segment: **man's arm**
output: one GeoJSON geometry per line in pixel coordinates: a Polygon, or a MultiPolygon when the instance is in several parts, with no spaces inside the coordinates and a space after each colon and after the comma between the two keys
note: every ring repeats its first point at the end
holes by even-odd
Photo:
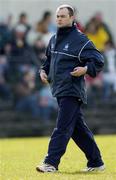
{"type": "Polygon", "coordinates": [[[50,64],[51,56],[50,46],[51,40],[50,40],[49,44],[46,50],[46,59],[42,65],[39,71],[40,73],[40,77],[42,81],[42,82],[47,84],[48,82],[47,77],[49,73],[50,64]]]}
{"type": "Polygon", "coordinates": [[[78,67],[74,68],[74,71],[70,73],[74,76],[80,76],[86,74],[90,75],[92,77],[96,77],[96,76],[102,69],[104,64],[104,60],[102,55],[101,54],[95,47],[91,41],[89,41],[89,42],[83,49],[81,53],[79,58],[82,63],[85,64],[85,67],[78,67]]]}

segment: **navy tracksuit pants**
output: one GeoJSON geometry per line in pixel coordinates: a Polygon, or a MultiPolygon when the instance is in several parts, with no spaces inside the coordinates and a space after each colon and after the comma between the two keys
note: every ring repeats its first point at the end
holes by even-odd
{"type": "Polygon", "coordinates": [[[57,168],[60,162],[60,160],[63,154],[65,153],[67,145],[70,139],[71,138],[72,138],[79,148],[84,152],[87,159],[88,160],[87,165],[89,167],[97,167],[103,165],[103,162],[101,158],[100,152],[94,139],[92,133],[87,126],[84,121],[84,118],[81,109],[81,104],[76,97],[59,97],[61,98],[57,98],[58,104],[59,107],[57,120],[56,127],[53,132],[49,143],[48,152],[47,156],[45,158],[44,162],[52,165],[57,168]]]}

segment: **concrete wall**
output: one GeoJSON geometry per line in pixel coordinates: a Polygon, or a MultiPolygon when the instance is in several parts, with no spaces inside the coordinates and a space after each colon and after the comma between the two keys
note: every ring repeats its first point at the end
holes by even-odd
{"type": "Polygon", "coordinates": [[[116,0],[66,0],[68,1],[64,0],[0,0],[0,16],[5,16],[11,13],[14,15],[14,22],[16,21],[18,16],[21,13],[19,12],[25,11],[28,13],[30,22],[34,24],[36,22],[41,18],[42,13],[46,10],[52,10],[54,13],[56,9],[60,4],[68,3],[77,8],[78,10],[78,17],[83,24],[87,22],[90,17],[97,11],[101,11],[103,14],[104,19],[106,23],[108,23],[115,38],[116,41],[116,19],[115,21],[116,13],[116,0]]]}

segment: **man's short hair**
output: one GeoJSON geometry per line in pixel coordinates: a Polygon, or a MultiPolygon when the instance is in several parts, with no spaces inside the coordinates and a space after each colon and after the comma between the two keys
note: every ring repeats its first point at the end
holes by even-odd
{"type": "Polygon", "coordinates": [[[74,10],[72,6],[65,4],[60,6],[57,8],[57,11],[64,8],[67,8],[69,12],[69,16],[73,16],[74,14],[74,10]]]}

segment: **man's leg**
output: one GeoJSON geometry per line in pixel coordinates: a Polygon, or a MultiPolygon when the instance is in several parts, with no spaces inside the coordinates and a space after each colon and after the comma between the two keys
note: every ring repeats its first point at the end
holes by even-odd
{"type": "Polygon", "coordinates": [[[81,106],[80,108],[80,112],[77,115],[76,123],[75,126],[72,136],[72,138],[74,141],[85,154],[88,160],[87,166],[90,167],[98,167],[103,165],[104,164],[101,158],[100,152],[98,147],[93,137],[93,135],[89,128],[87,126],[85,122],[84,123],[84,118],[81,110],[81,106]]]}
{"type": "Polygon", "coordinates": [[[78,113],[79,105],[77,102],[76,98],[72,97],[63,97],[58,99],[59,108],[57,121],[56,128],[55,128],[51,137],[48,150],[48,154],[46,157],[44,162],[48,164],[50,164],[55,167],[58,168],[58,164],[60,163],[60,160],[62,156],[65,152],[67,144],[68,144],[69,140],[72,135],[75,126],[76,118],[76,114],[78,113]]]}

